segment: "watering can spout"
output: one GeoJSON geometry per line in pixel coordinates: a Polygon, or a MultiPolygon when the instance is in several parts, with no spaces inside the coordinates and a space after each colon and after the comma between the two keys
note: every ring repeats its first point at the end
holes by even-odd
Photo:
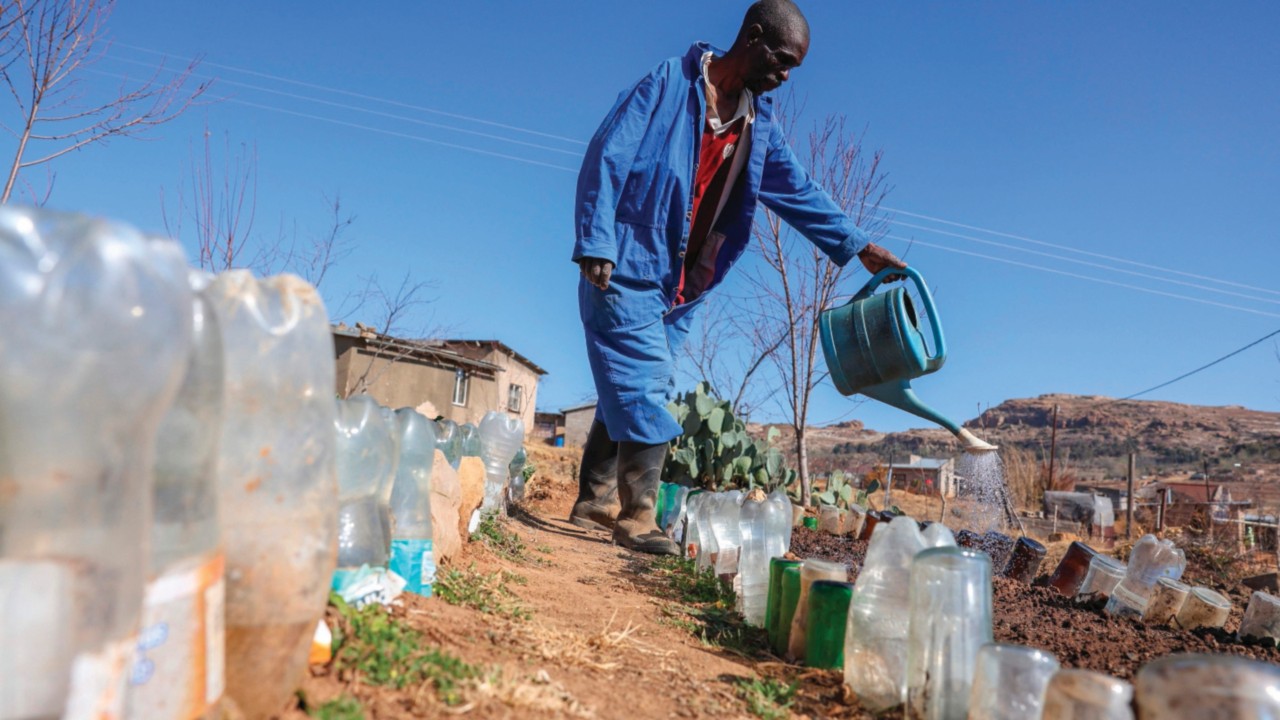
{"type": "Polygon", "coordinates": [[[860,393],[918,416],[944,427],[956,435],[961,442],[965,451],[974,454],[996,451],[998,447],[982,440],[947,417],[925,404],[916,394],[908,381],[896,380],[869,386],[859,389],[860,393]]]}

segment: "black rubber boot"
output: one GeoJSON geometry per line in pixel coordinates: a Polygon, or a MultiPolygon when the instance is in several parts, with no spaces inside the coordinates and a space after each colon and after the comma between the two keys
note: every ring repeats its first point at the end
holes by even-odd
{"type": "Polygon", "coordinates": [[[584,449],[579,474],[579,495],[568,520],[579,527],[593,530],[610,531],[614,528],[618,512],[617,501],[617,471],[618,445],[611,440],[603,423],[597,420],[591,426],[584,449]]]}
{"type": "Polygon", "coordinates": [[[668,444],[649,445],[641,443],[621,442],[619,446],[617,472],[617,487],[622,506],[613,531],[613,541],[622,547],[641,552],[660,555],[679,555],[680,547],[657,527],[655,506],[661,474],[668,450],[668,444]]]}

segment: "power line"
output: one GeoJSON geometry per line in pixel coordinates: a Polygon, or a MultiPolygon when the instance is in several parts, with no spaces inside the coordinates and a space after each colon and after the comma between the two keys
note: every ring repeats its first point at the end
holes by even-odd
{"type": "Polygon", "coordinates": [[[915,224],[894,220],[893,224],[1002,248],[1008,249],[1062,261],[1153,280],[1261,302],[1280,305],[1280,299],[1269,299],[1208,286],[1115,267],[1111,265],[1087,261],[1020,247],[1014,245],[915,224]]]}
{"type": "MultiPolygon", "coordinates": [[[[361,106],[333,101],[227,79],[219,76],[201,74],[192,72],[188,75],[197,78],[215,80],[219,83],[277,95],[293,99],[344,109],[411,123],[514,144],[580,158],[582,153],[576,150],[568,150],[515,139],[495,134],[476,131],[391,113],[384,112],[361,106]]],[[[112,60],[154,69],[163,69],[163,66],[157,66],[153,64],[109,55],[105,55],[112,60]]]]}
{"type": "MultiPolygon", "coordinates": [[[[564,171],[577,173],[577,169],[522,157],[434,139],[360,124],[253,102],[227,96],[219,99],[220,101],[309,119],[414,141],[442,146],[488,156],[564,171]]],[[[88,67],[87,71],[95,74],[122,79],[132,82],[139,82],[136,78],[88,67]]]]}
{"type": "Polygon", "coordinates": [[[962,250],[947,246],[894,235],[885,235],[886,238],[950,252],[1036,270],[1157,295],[1270,317],[1280,318],[1280,313],[1274,313],[1168,292],[1096,277],[1032,264],[985,254],[962,250]]]}
{"type": "Polygon", "coordinates": [[[1249,349],[1267,340],[1280,334],[1280,330],[1276,330],[1213,361],[1168,381],[1120,399],[1124,400],[1130,400],[1170,385],[1209,368],[1249,349]]]}
{"type": "Polygon", "coordinates": [[[1279,291],[1177,270],[1080,249],[1039,240],[1027,237],[947,220],[904,210],[881,206],[883,210],[966,229],[977,231],[1039,245],[1095,257],[1113,262],[1117,262],[1174,274],[1267,293],[1280,295],[1279,291]]]}
{"type": "MultiPolygon", "coordinates": [[[[395,100],[293,79],[229,65],[218,63],[201,58],[192,58],[192,61],[198,60],[202,64],[276,81],[361,99],[472,122],[585,146],[587,143],[579,139],[567,137],[518,126],[407,103],[395,100]]],[[[113,45],[164,57],[171,57],[168,53],[140,46],[115,41],[113,45]]]]}

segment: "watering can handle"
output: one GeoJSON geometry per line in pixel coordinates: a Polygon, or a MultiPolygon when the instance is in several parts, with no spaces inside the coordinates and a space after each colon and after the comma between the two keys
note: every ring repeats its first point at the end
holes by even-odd
{"type": "Polygon", "coordinates": [[[934,355],[926,360],[927,372],[932,372],[941,367],[946,355],[945,340],[933,299],[920,273],[912,267],[897,268],[889,267],[878,271],[854,296],[854,301],[868,297],[891,275],[904,275],[910,278],[916,286],[922,299],[932,332],[934,344],[934,355]]]}

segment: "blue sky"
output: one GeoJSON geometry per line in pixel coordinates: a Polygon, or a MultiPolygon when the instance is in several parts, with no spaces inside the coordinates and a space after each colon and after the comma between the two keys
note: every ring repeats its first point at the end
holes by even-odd
{"type": "MultiPolygon", "coordinates": [[[[952,353],[944,370],[915,384],[922,397],[953,417],[970,418],[980,406],[1051,392],[1125,396],[1179,375],[1280,327],[1280,46],[1274,40],[1280,9],[1276,3],[870,3],[802,2],[813,28],[811,53],[790,83],[805,100],[807,121],[838,113],[882,151],[894,190],[885,204],[899,211],[892,235],[917,239],[909,259],[933,285],[952,353]],[[979,232],[919,219],[919,214],[985,229],[979,232]],[[992,231],[1060,246],[1033,245],[992,231]]],[[[540,408],[568,406],[592,394],[575,302],[576,267],[569,263],[576,156],[620,89],[696,40],[729,44],[746,3],[725,1],[384,3],[120,2],[109,26],[116,44],[83,80],[89,92],[104,92],[122,75],[143,76],[165,52],[172,65],[199,53],[207,62],[198,72],[219,78],[209,95],[229,99],[194,109],[144,142],[121,140],[61,158],[50,206],[103,214],[161,231],[161,192],[175,193],[206,126],[217,142],[252,143],[258,155],[257,235],[268,242],[285,227],[312,234],[325,228],[324,196],[338,194],[356,220],[349,233],[360,247],[326,282],[326,296],[339,298],[372,273],[393,284],[404,273],[435,282],[434,303],[407,326],[449,325],[461,336],[502,339],[550,371],[539,393],[540,408]]],[[[1280,364],[1271,341],[1151,396],[1155,399],[1280,411],[1280,364]]],[[[879,430],[920,426],[914,417],[867,403],[852,415],[879,430]]],[[[847,415],[851,404],[828,387],[817,392],[813,422],[847,415]]]]}

